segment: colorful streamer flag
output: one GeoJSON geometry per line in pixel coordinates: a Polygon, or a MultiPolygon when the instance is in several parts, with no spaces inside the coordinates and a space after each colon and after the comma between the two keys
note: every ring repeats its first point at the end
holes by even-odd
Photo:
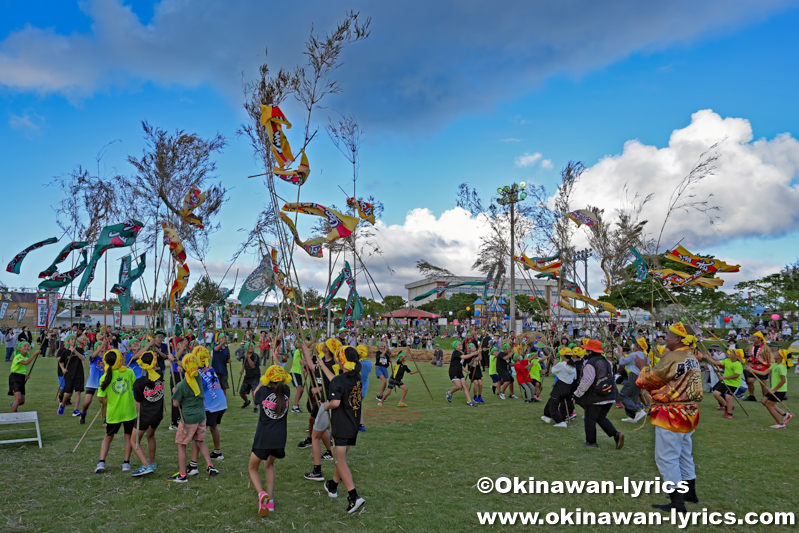
{"type": "Polygon", "coordinates": [[[667,258],[680,263],[694,267],[705,273],[721,271],[722,272],[739,272],[741,265],[730,265],[723,261],[717,259],[703,258],[695,255],[691,253],[682,246],[679,246],[673,250],[669,251],[666,255],[667,258]]]}
{"type": "Polygon", "coordinates": [[[559,302],[559,306],[575,313],[587,314],[590,313],[590,309],[586,308],[577,308],[570,305],[566,299],[563,299],[559,302]]]}
{"type": "Polygon", "coordinates": [[[570,290],[561,290],[560,294],[562,299],[575,299],[599,308],[608,312],[615,316],[618,310],[612,304],[596,300],[584,295],[570,290]]]}
{"type": "Polygon", "coordinates": [[[638,251],[633,247],[631,247],[630,250],[635,257],[634,265],[637,272],[636,281],[640,282],[644,281],[647,277],[648,273],[648,268],[646,263],[644,259],[638,251]]]}
{"type": "Polygon", "coordinates": [[[305,183],[310,173],[310,169],[308,159],[303,149],[300,165],[294,170],[285,170],[277,167],[273,169],[273,173],[279,178],[290,183],[301,186],[305,183]]]}
{"type": "Polygon", "coordinates": [[[278,253],[277,249],[272,249],[271,253],[271,257],[265,257],[265,259],[268,263],[268,266],[272,269],[273,275],[273,281],[276,286],[280,288],[285,298],[295,300],[295,295],[294,290],[288,284],[285,276],[279,267],[278,260],[278,253]]]}
{"type": "Polygon", "coordinates": [[[373,226],[376,220],[374,206],[362,200],[359,200],[353,197],[347,199],[347,206],[356,206],[360,218],[369,221],[373,226]]]}
{"type": "Polygon", "coordinates": [[[438,287],[420,295],[412,299],[412,301],[419,301],[433,295],[433,294],[437,294],[437,298],[440,298],[439,291],[441,290],[442,294],[450,286],[446,285],[443,285],[438,287]]]}
{"type": "Polygon", "coordinates": [[[588,226],[594,225],[598,223],[598,218],[593,212],[583,209],[577,210],[567,213],[566,216],[575,222],[579,227],[584,224],[588,226]]]}
{"type": "Polygon", "coordinates": [[[298,212],[327,218],[328,223],[331,227],[331,231],[326,238],[327,242],[352,235],[359,222],[359,218],[351,217],[316,203],[304,202],[299,203],[287,203],[282,207],[283,211],[298,212]]]}
{"type": "Polygon", "coordinates": [[[87,251],[83,249],[82,256],[82,262],[73,269],[69,271],[55,274],[54,276],[41,282],[38,287],[41,289],[57,289],[68,285],[74,281],[86,268],[88,263],[87,256],[87,251]]]}
{"type": "Polygon", "coordinates": [[[323,237],[318,237],[304,241],[301,240],[294,224],[290,217],[284,213],[280,212],[281,219],[288,227],[294,239],[295,243],[306,251],[310,256],[319,258],[323,257],[323,249],[322,244],[327,240],[323,237]]]}
{"type": "Polygon", "coordinates": [[[44,246],[58,242],[58,238],[52,237],[33,244],[14,256],[7,266],[6,270],[10,273],[19,274],[22,261],[24,260],[28,253],[44,246]]]}
{"type": "Polygon", "coordinates": [[[606,268],[605,264],[607,260],[613,259],[614,255],[608,255],[610,256],[603,257],[600,265],[602,270],[606,277],[606,288],[604,289],[604,293],[609,295],[611,292],[611,279],[610,274],[606,268]]]}
{"type": "Polygon", "coordinates": [[[543,258],[529,258],[523,254],[520,256],[513,256],[514,260],[523,265],[525,269],[531,269],[541,273],[546,273],[559,274],[561,266],[561,261],[556,261],[547,264],[539,260],[543,258]]]}
{"type": "Polygon", "coordinates": [[[176,267],[176,278],[172,285],[169,296],[170,303],[170,307],[174,307],[178,304],[178,300],[183,291],[187,286],[190,273],[187,264],[178,264],[176,267]]]}
{"type": "Polygon", "coordinates": [[[163,232],[164,230],[163,245],[169,247],[169,252],[175,261],[182,264],[186,262],[187,256],[181,240],[176,231],[165,223],[162,222],[163,232]]]}
{"type": "Polygon", "coordinates": [[[178,213],[181,219],[186,223],[201,229],[205,228],[202,222],[202,217],[193,213],[193,211],[203,204],[206,198],[206,193],[202,192],[199,189],[191,188],[184,198],[182,208],[178,213]]]}
{"type": "Polygon", "coordinates": [[[489,271],[486,277],[485,282],[485,286],[483,296],[483,300],[487,299],[487,295],[488,289],[494,275],[495,270],[493,266],[489,271]]]}
{"type": "Polygon", "coordinates": [[[265,126],[270,141],[272,152],[280,169],[284,169],[286,165],[294,160],[289,143],[282,130],[283,124],[290,130],[291,124],[287,119],[278,106],[269,106],[261,105],[261,124],[265,126]]]}
{"type": "Polygon", "coordinates": [[[89,245],[89,242],[82,242],[72,241],[64,247],[50,266],[39,274],[38,278],[48,278],[57,272],[57,265],[66,259],[72,251],[81,249],[89,245]]]}
{"type": "Polygon", "coordinates": [[[414,298],[413,301],[418,301],[430,296],[437,293],[437,298],[439,298],[445,293],[447,289],[456,287],[465,286],[482,286],[486,285],[487,281],[472,281],[470,282],[452,283],[448,283],[441,285],[434,289],[425,293],[414,298]]]}
{"type": "Polygon", "coordinates": [[[146,251],[138,259],[136,268],[132,268],[132,256],[128,255],[122,258],[119,275],[119,281],[112,287],[111,292],[117,295],[121,306],[123,313],[129,313],[131,309],[131,290],[133,283],[137,280],[144,274],[146,267],[146,251]]]}
{"type": "Polygon", "coordinates": [[[266,290],[273,290],[275,286],[274,283],[274,275],[272,267],[272,262],[268,256],[264,256],[261,263],[246,279],[240,290],[237,298],[241,303],[241,307],[247,306],[260,296],[266,290]]]}
{"type": "Polygon", "coordinates": [[[143,223],[133,219],[125,222],[107,226],[102,230],[98,239],[94,246],[92,255],[80,283],[78,291],[78,296],[82,295],[86,288],[93,280],[97,263],[107,249],[131,246],[135,242],[139,232],[143,228],[143,223]]]}
{"type": "Polygon", "coordinates": [[[345,324],[348,326],[352,325],[353,318],[356,319],[360,318],[364,312],[364,308],[360,298],[356,292],[354,278],[353,278],[349,263],[345,261],[344,267],[339,275],[331,284],[329,292],[321,307],[327,307],[336,295],[341,286],[345,283],[349,286],[350,292],[345,305],[344,314],[345,324]]]}
{"type": "Polygon", "coordinates": [[[717,288],[723,285],[724,279],[716,278],[701,277],[697,278],[687,273],[670,269],[652,270],[653,275],[661,279],[670,285],[676,286],[689,285],[699,285],[708,288],[717,288]]]}

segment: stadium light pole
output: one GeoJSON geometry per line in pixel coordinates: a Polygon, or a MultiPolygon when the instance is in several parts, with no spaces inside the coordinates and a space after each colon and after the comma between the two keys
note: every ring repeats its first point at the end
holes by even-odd
{"type": "Polygon", "coordinates": [[[510,283],[510,331],[514,334],[516,333],[515,320],[516,311],[515,292],[515,274],[514,261],[513,257],[515,253],[515,204],[526,199],[527,193],[523,190],[527,187],[525,182],[518,183],[497,188],[498,197],[497,202],[501,205],[508,205],[510,208],[510,283]]]}

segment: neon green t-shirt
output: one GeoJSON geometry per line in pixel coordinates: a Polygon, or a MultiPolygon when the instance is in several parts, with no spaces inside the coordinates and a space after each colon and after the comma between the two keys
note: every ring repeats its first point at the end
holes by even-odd
{"type": "Polygon", "coordinates": [[[740,361],[732,362],[732,360],[728,358],[723,360],[724,366],[724,378],[738,374],[737,377],[730,379],[723,379],[724,383],[729,386],[737,389],[740,386],[741,380],[740,376],[743,372],[743,366],[740,361]]]}
{"type": "Polygon", "coordinates": [[[775,390],[775,392],[787,392],[787,369],[785,365],[781,364],[774,364],[772,368],[771,377],[771,382],[772,388],[777,386],[781,380],[783,375],[785,377],[785,381],[781,387],[775,390]]]}
{"type": "Polygon", "coordinates": [[[29,351],[27,356],[23,355],[21,352],[17,352],[13,359],[12,365],[10,371],[12,373],[23,374],[27,374],[26,364],[25,366],[20,361],[25,361],[33,355],[33,351],[29,351]]]}
{"type": "Polygon", "coordinates": [[[541,369],[541,365],[539,359],[533,359],[532,364],[529,371],[531,379],[533,379],[537,381],[541,381],[541,377],[540,375],[541,369]]]}
{"type": "Polygon", "coordinates": [[[498,352],[494,352],[490,357],[489,368],[489,375],[496,375],[497,373],[497,358],[496,356],[498,352]]]}
{"type": "Polygon", "coordinates": [[[292,364],[290,369],[290,373],[300,374],[302,373],[301,364],[301,357],[299,349],[295,349],[293,352],[292,364]]]}
{"type": "MultiPolygon", "coordinates": [[[[108,387],[104,390],[98,389],[97,397],[107,397],[107,413],[106,415],[107,423],[112,424],[134,420],[136,419],[137,415],[132,389],[135,379],[135,375],[132,369],[128,368],[123,372],[116,370],[112,370],[112,380],[108,387]]],[[[105,379],[105,373],[100,379],[101,385],[105,379]]]]}

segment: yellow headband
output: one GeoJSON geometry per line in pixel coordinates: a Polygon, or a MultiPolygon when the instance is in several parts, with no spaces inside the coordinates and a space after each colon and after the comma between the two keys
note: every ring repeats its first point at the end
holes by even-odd
{"type": "Polygon", "coordinates": [[[648,353],[649,349],[648,343],[644,337],[638,337],[636,340],[637,344],[641,347],[644,352],[644,353],[648,353]]]}
{"type": "Polygon", "coordinates": [[[661,355],[665,352],[666,348],[664,345],[657,345],[656,348],[660,355],[661,355]]]}
{"type": "Polygon", "coordinates": [[[360,345],[355,348],[358,352],[361,361],[362,361],[368,357],[368,349],[366,345],[360,345]]]}
{"type": "Polygon", "coordinates": [[[291,382],[291,377],[286,373],[285,369],[278,365],[273,365],[268,367],[260,379],[261,385],[267,386],[271,383],[276,382],[280,382],[287,384],[291,382]]]}
{"type": "Polygon", "coordinates": [[[204,346],[198,345],[193,349],[191,353],[197,356],[199,362],[201,367],[205,367],[209,366],[211,356],[209,350],[204,346]]]}
{"type": "Polygon", "coordinates": [[[729,349],[727,350],[728,354],[729,354],[737,356],[739,360],[743,361],[744,359],[744,353],[743,349],[729,349]]]}
{"type": "Polygon", "coordinates": [[[121,372],[125,371],[127,367],[125,365],[125,359],[120,352],[116,349],[112,349],[107,351],[103,357],[104,369],[104,373],[108,373],[109,366],[106,360],[107,355],[112,352],[116,354],[116,361],[112,369],[117,370],[121,372]]]}
{"type": "Polygon", "coordinates": [[[559,354],[563,356],[568,355],[572,355],[574,354],[572,349],[567,347],[563,347],[559,349],[559,354]]]}
{"type": "Polygon", "coordinates": [[[143,355],[148,354],[148,353],[152,355],[152,360],[150,364],[144,363],[140,357],[138,363],[139,367],[146,372],[148,377],[151,381],[155,381],[161,377],[154,369],[156,362],[156,358],[152,351],[146,351],[143,355]]]}
{"type": "Polygon", "coordinates": [[[572,349],[572,354],[576,357],[581,358],[585,356],[586,350],[583,348],[579,347],[575,347],[573,348],[572,349]]]}
{"type": "Polygon", "coordinates": [[[331,354],[335,356],[339,351],[342,346],[341,342],[338,339],[332,338],[325,341],[325,345],[326,345],[331,354]]]}
{"type": "Polygon", "coordinates": [[[348,361],[345,355],[346,346],[341,346],[336,354],[336,358],[338,362],[340,367],[344,368],[345,370],[350,371],[354,369],[356,365],[356,363],[348,361]]]}
{"type": "Polygon", "coordinates": [[[200,395],[200,388],[196,378],[198,376],[200,363],[198,357],[193,353],[189,353],[182,358],[182,367],[183,365],[185,379],[196,397],[200,395]]]}
{"type": "Polygon", "coordinates": [[[669,331],[676,334],[682,338],[681,341],[685,346],[695,346],[697,341],[697,337],[688,333],[683,323],[682,322],[678,322],[669,327],[669,331]]]}
{"type": "Polygon", "coordinates": [[[789,357],[789,350],[784,349],[780,349],[778,352],[782,359],[782,360],[781,364],[785,365],[786,364],[789,357]]]}
{"type": "Polygon", "coordinates": [[[761,331],[757,331],[754,335],[754,337],[758,337],[763,341],[765,342],[766,339],[765,338],[761,331]]]}

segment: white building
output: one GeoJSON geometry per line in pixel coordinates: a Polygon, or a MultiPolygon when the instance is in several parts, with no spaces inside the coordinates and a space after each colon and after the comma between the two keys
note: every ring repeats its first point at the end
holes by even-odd
{"type": "MultiPolygon", "coordinates": [[[[436,300],[436,293],[414,303],[413,299],[421,295],[447,283],[454,284],[465,282],[485,281],[485,277],[461,276],[451,279],[440,278],[432,279],[424,279],[404,285],[408,292],[408,300],[410,305],[417,306],[436,300]]],[[[531,279],[517,277],[515,281],[515,295],[535,296],[544,299],[548,305],[557,300],[557,280],[531,279]]],[[[442,298],[448,298],[453,294],[462,293],[466,294],[475,293],[482,298],[484,290],[483,286],[475,286],[467,285],[447,289],[442,298]]],[[[505,297],[510,290],[510,280],[507,276],[502,284],[501,296],[505,297]]],[[[494,296],[493,281],[488,288],[487,295],[489,299],[494,296]]]]}

